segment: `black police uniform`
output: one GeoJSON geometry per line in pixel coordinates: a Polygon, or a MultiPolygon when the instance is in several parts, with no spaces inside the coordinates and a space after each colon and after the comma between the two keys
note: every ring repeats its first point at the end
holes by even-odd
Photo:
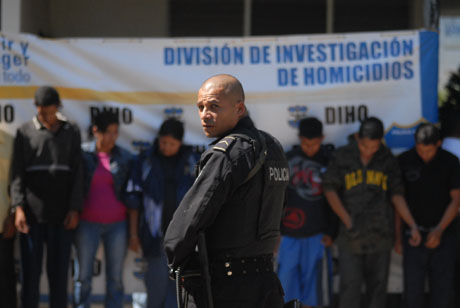
{"type": "MultiPolygon", "coordinates": [[[[267,133],[257,130],[248,116],[239,121],[236,127],[219,139],[212,143],[210,149],[203,153],[199,162],[197,178],[177,209],[167,230],[164,242],[169,265],[172,269],[192,267],[196,249],[198,232],[205,231],[209,258],[214,306],[219,308],[232,307],[283,307],[283,291],[277,276],[273,271],[272,256],[279,233],[280,223],[284,204],[286,187],[289,181],[288,166],[284,152],[278,141],[267,133]]],[[[190,292],[197,307],[205,307],[202,279],[185,279],[185,289],[190,292]]]]}

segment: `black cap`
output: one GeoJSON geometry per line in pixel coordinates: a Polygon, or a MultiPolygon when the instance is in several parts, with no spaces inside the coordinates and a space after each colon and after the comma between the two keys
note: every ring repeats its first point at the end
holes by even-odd
{"type": "Polygon", "coordinates": [[[384,128],[383,124],[381,120],[375,117],[371,117],[366,119],[361,123],[361,125],[359,129],[359,137],[362,138],[367,138],[375,140],[376,139],[382,139],[384,135],[384,128]]]}
{"type": "Polygon", "coordinates": [[[55,105],[59,106],[61,104],[59,95],[56,89],[52,87],[48,86],[43,86],[39,88],[38,88],[35,93],[35,102],[34,102],[36,106],[46,106],[55,105]]]}
{"type": "Polygon", "coordinates": [[[420,125],[419,125],[414,135],[416,144],[432,145],[436,145],[441,139],[440,131],[439,130],[434,124],[430,123],[424,123],[420,125]]]}

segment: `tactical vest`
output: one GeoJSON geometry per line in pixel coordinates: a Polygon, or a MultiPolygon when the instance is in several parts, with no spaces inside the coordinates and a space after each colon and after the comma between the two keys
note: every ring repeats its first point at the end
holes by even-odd
{"type": "MultiPolygon", "coordinates": [[[[260,131],[254,136],[243,134],[233,134],[222,139],[231,138],[238,138],[252,145],[255,159],[255,163],[245,179],[239,184],[230,197],[223,205],[213,225],[206,231],[208,248],[211,258],[246,257],[272,253],[279,235],[280,224],[285,200],[285,191],[289,181],[289,168],[283,149],[276,139],[267,133],[260,131]]],[[[257,132],[256,130],[252,130],[248,133],[257,132]]],[[[229,151],[235,150],[230,147],[229,151]]]]}

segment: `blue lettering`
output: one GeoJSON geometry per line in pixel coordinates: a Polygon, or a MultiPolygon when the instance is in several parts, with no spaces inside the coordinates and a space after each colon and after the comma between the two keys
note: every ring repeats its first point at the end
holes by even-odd
{"type": "Polygon", "coordinates": [[[363,80],[363,76],[362,73],[363,69],[362,66],[358,65],[357,65],[353,67],[353,77],[356,82],[361,82],[363,80]]]}
{"type": "Polygon", "coordinates": [[[382,80],[382,65],[380,63],[376,63],[372,65],[372,76],[374,81],[378,81],[382,80]]]}
{"type": "Polygon", "coordinates": [[[310,44],[309,44],[307,48],[308,48],[308,60],[310,63],[314,63],[315,62],[314,57],[314,48],[313,50],[314,45],[310,44]]]}
{"type": "Polygon", "coordinates": [[[305,56],[304,49],[305,45],[295,45],[294,47],[295,51],[295,55],[296,55],[297,62],[304,62],[305,60],[305,56]]]}
{"type": "Polygon", "coordinates": [[[317,57],[317,61],[321,62],[325,62],[327,57],[325,51],[326,45],[321,43],[317,45],[317,50],[319,55],[317,57]]]}
{"type": "Polygon", "coordinates": [[[404,69],[407,71],[404,73],[404,77],[407,79],[412,79],[414,77],[414,73],[412,68],[413,64],[413,62],[411,61],[406,61],[403,63],[404,69]]]}
{"type": "Polygon", "coordinates": [[[268,64],[270,64],[271,63],[270,58],[270,46],[263,46],[263,63],[268,64]]]}
{"type": "Polygon", "coordinates": [[[335,61],[335,49],[337,46],[337,44],[335,43],[328,44],[329,48],[330,46],[331,61],[335,61]]]}
{"type": "Polygon", "coordinates": [[[356,44],[352,42],[351,42],[346,45],[347,59],[350,60],[356,60],[357,57],[356,52],[356,44]]]}
{"type": "Polygon", "coordinates": [[[258,47],[259,46],[251,46],[249,47],[250,53],[250,63],[252,64],[256,64],[260,63],[260,51],[258,47]]]}
{"type": "Polygon", "coordinates": [[[243,53],[244,55],[243,48],[244,47],[235,47],[233,48],[234,58],[234,64],[243,64],[244,62],[243,53]]]}
{"type": "Polygon", "coordinates": [[[325,67],[319,67],[317,70],[317,79],[319,84],[325,84],[327,81],[327,72],[325,67]]]}
{"type": "Polygon", "coordinates": [[[166,65],[170,65],[174,64],[174,50],[171,48],[168,47],[164,48],[164,64],[166,65]]]}
{"type": "Polygon", "coordinates": [[[207,46],[202,49],[203,57],[203,61],[202,61],[204,65],[210,65],[212,61],[211,50],[212,49],[208,46],[207,46]]]}
{"type": "Polygon", "coordinates": [[[186,47],[182,48],[184,53],[184,58],[186,66],[187,65],[192,65],[193,63],[193,54],[194,48],[184,48],[186,47]]]}
{"type": "Polygon", "coordinates": [[[313,85],[315,84],[314,75],[314,69],[312,68],[304,68],[304,84],[307,85],[313,85]]]}
{"type": "Polygon", "coordinates": [[[387,62],[384,63],[385,69],[384,67],[385,80],[389,80],[390,78],[390,64],[387,62]]]}
{"type": "Polygon", "coordinates": [[[343,67],[331,67],[329,68],[330,78],[330,83],[343,83],[343,67]]]}
{"type": "Polygon", "coordinates": [[[412,55],[413,53],[413,40],[403,40],[403,54],[404,56],[408,55],[412,55]]]}
{"type": "Polygon", "coordinates": [[[379,41],[373,41],[371,44],[371,55],[373,59],[379,59],[381,56],[381,50],[380,52],[381,45],[379,41]],[[380,50],[377,50],[378,49],[380,50]]]}
{"type": "Polygon", "coordinates": [[[401,63],[399,62],[394,62],[392,65],[392,75],[393,79],[398,80],[401,78],[401,63]]]}
{"type": "Polygon", "coordinates": [[[367,47],[367,44],[365,42],[361,42],[359,46],[359,59],[361,60],[365,59],[367,60],[369,59],[369,55],[367,47]]]}

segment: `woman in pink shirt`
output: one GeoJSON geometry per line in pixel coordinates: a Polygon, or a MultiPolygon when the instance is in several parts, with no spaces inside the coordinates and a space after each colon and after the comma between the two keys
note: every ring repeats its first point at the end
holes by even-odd
{"type": "Polygon", "coordinates": [[[90,308],[91,283],[93,274],[93,265],[100,239],[104,247],[106,270],[106,287],[105,308],[119,308],[123,307],[124,294],[122,280],[123,265],[127,246],[134,251],[139,250],[139,242],[137,234],[137,209],[126,208],[124,195],[125,187],[131,171],[132,155],[126,150],[115,144],[118,134],[119,124],[117,115],[111,112],[104,111],[96,115],[93,122],[92,131],[95,137],[95,142],[83,145],[83,154],[85,170],[85,187],[86,197],[76,236],[76,243],[78,264],[76,272],[77,279],[75,283],[74,296],[74,306],[78,308],[90,308]]]}

